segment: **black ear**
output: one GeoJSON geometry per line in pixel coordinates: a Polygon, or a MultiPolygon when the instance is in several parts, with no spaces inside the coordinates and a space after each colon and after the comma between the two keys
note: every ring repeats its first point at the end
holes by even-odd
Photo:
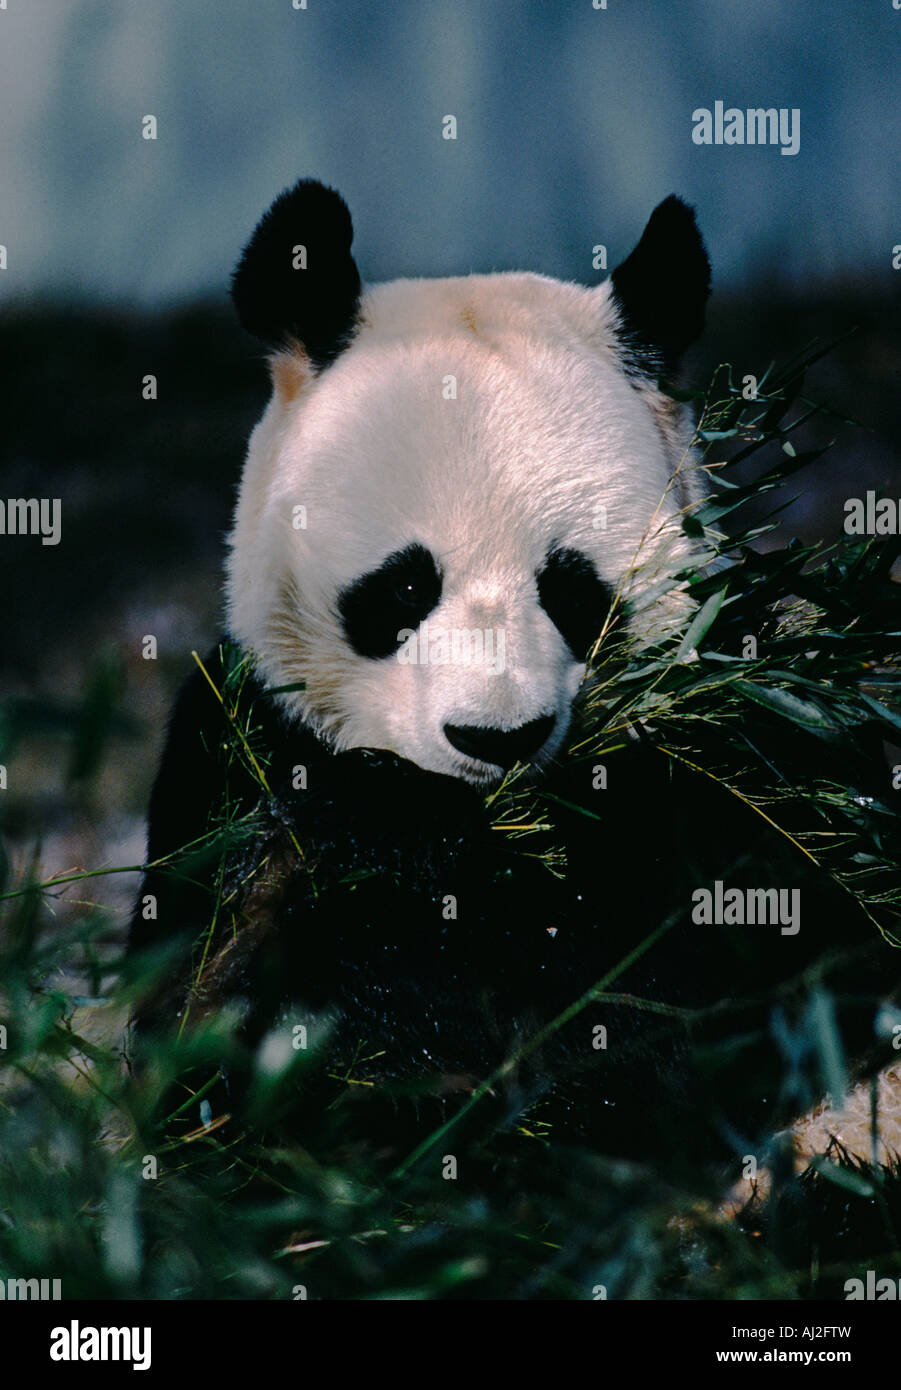
{"type": "Polygon", "coordinates": [[[340,194],[316,181],[306,178],[280,194],[260,221],[234,272],[231,292],[242,326],[269,346],[280,347],[293,340],[301,344],[314,365],[321,367],[331,363],[352,338],[357,319],[361,285],[359,273],[350,251],[353,235],[352,219],[340,194]]]}
{"type": "Polygon", "coordinates": [[[611,274],[613,293],[621,314],[622,334],[637,368],[652,375],[674,373],[686,348],[702,334],[706,301],[710,291],[710,265],[693,209],[673,194],[656,207],[635,249],[611,274]]]}

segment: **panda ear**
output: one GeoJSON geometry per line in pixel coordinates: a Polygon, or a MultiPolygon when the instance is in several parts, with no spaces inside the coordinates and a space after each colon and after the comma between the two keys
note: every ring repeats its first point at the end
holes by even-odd
{"type": "Polygon", "coordinates": [[[300,344],[315,367],[327,366],[351,340],[356,325],[361,286],[359,273],[350,251],[353,235],[352,218],[340,194],[316,181],[306,178],[280,194],[259,222],[234,271],[231,293],[242,326],[274,350],[300,344]]]}
{"type": "Polygon", "coordinates": [[[611,274],[612,293],[620,314],[621,334],[638,371],[650,375],[674,373],[686,348],[700,336],[704,323],[705,306],[710,290],[710,265],[693,209],[674,194],[656,206],[635,249],[611,274]]]}

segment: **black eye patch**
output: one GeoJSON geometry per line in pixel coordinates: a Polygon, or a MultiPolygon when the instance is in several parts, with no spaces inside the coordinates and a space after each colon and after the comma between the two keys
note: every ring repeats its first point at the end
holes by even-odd
{"type": "Polygon", "coordinates": [[[598,575],[591,561],[580,551],[555,546],[549,551],[544,565],[536,576],[540,604],[578,660],[585,658],[599,635],[613,599],[613,591],[598,575]]]}
{"type": "Polygon", "coordinates": [[[392,655],[400,646],[397,635],[401,629],[416,628],[436,606],[441,596],[442,576],[435,558],[424,546],[414,543],[388,556],[378,568],[356,580],[338,595],[338,609],[348,641],[359,656],[376,659],[392,655]]]}

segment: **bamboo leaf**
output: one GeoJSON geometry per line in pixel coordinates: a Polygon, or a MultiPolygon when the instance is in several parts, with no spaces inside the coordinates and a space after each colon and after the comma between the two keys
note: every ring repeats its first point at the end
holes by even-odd
{"type": "Polygon", "coordinates": [[[746,681],[738,680],[733,683],[732,689],[749,700],[765,707],[797,724],[807,728],[834,731],[837,727],[818,705],[811,701],[804,700],[778,687],[766,686],[746,681]]]}
{"type": "Polygon", "coordinates": [[[689,625],[676,653],[676,661],[684,661],[692,651],[696,651],[703,639],[715,620],[722,606],[725,593],[725,589],[719,589],[706,600],[689,625]]]}

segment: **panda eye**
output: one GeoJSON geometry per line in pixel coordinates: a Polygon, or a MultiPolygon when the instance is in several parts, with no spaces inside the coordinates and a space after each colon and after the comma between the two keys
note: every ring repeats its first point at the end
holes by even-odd
{"type": "Polygon", "coordinates": [[[541,605],[568,645],[577,660],[583,661],[599,635],[613,599],[612,590],[598,575],[590,559],[580,551],[555,546],[549,552],[544,565],[537,575],[538,594],[541,605]]]}
{"type": "Polygon", "coordinates": [[[398,602],[416,607],[420,605],[424,596],[422,588],[415,579],[400,579],[395,586],[395,596],[398,602]]]}
{"type": "Polygon", "coordinates": [[[442,579],[436,559],[424,546],[415,543],[388,556],[379,567],[356,580],[338,595],[338,609],[348,641],[359,655],[374,659],[392,655],[403,643],[397,634],[402,630],[418,626],[438,604],[441,595],[442,579]]]}

